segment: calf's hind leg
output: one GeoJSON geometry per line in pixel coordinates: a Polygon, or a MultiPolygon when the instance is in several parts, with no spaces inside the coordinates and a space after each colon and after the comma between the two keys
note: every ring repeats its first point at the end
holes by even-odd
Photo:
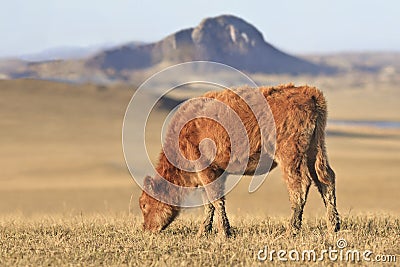
{"type": "Polygon", "coordinates": [[[322,183],[319,183],[318,188],[324,201],[327,211],[326,216],[327,224],[329,231],[334,232],[336,232],[340,230],[340,218],[338,212],[336,208],[335,183],[327,185],[322,183]]]}
{"type": "Polygon", "coordinates": [[[340,218],[336,206],[335,180],[335,174],[328,164],[327,173],[329,177],[325,177],[325,180],[330,181],[330,183],[326,184],[322,182],[318,179],[316,172],[315,174],[315,169],[310,166],[311,173],[314,181],[320,193],[326,208],[326,218],[328,230],[332,232],[336,232],[340,230],[340,218]]]}
{"type": "Polygon", "coordinates": [[[284,179],[287,185],[292,212],[289,225],[288,234],[295,236],[300,231],[302,223],[303,210],[307,199],[307,197],[311,183],[311,180],[309,176],[308,171],[307,165],[305,159],[303,159],[296,163],[288,164],[283,164],[286,166],[283,166],[284,179]]]}

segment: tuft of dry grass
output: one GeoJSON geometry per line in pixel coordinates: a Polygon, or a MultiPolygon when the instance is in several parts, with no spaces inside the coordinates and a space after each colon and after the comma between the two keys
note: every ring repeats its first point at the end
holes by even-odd
{"type": "MultiPolygon", "coordinates": [[[[198,238],[196,236],[199,221],[187,215],[180,218],[161,234],[153,234],[141,231],[141,218],[124,214],[105,215],[64,216],[44,216],[27,219],[23,217],[13,216],[0,218],[0,266],[31,265],[66,265],[77,266],[104,265],[159,266],[215,266],[226,265],[249,266],[269,264],[279,265],[284,264],[303,266],[308,265],[320,266],[324,265],[353,266],[355,263],[343,260],[330,261],[326,257],[324,261],[298,261],[282,262],[275,256],[274,261],[258,261],[257,253],[266,246],[271,250],[315,250],[318,256],[321,251],[330,247],[335,248],[337,240],[344,239],[348,242],[345,249],[372,250],[373,255],[395,255],[398,262],[400,251],[400,218],[387,215],[362,215],[343,218],[343,230],[335,234],[327,234],[324,222],[321,218],[305,221],[302,232],[296,237],[288,238],[285,233],[286,218],[277,218],[265,217],[231,218],[234,229],[234,237],[227,240],[218,239],[215,233],[198,238]]],[[[379,264],[383,266],[392,266],[395,262],[379,264]]],[[[360,261],[356,263],[363,265],[368,263],[360,261]]]]}

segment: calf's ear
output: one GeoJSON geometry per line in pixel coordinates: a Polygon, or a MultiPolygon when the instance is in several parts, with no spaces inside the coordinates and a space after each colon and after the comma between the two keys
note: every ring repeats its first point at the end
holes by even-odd
{"type": "Polygon", "coordinates": [[[144,187],[143,189],[148,193],[152,195],[153,197],[163,191],[163,189],[165,186],[163,182],[163,178],[159,177],[161,176],[156,175],[155,177],[147,176],[144,179],[143,185],[144,187]]]}
{"type": "Polygon", "coordinates": [[[149,192],[154,192],[154,187],[155,189],[154,182],[154,181],[152,177],[147,175],[144,179],[143,184],[144,189],[145,191],[151,193],[149,192]]]}

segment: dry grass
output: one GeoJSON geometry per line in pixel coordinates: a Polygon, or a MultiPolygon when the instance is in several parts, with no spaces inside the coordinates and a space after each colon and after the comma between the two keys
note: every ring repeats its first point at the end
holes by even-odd
{"type": "MultiPolygon", "coordinates": [[[[153,266],[219,266],[232,265],[245,266],[262,265],[270,261],[260,262],[257,258],[258,251],[266,246],[271,250],[285,249],[290,250],[295,249],[299,251],[314,249],[318,256],[322,249],[336,248],[337,239],[344,238],[348,244],[345,249],[370,250],[376,255],[397,255],[398,261],[400,242],[400,219],[389,216],[355,216],[343,218],[343,231],[333,235],[327,234],[324,224],[320,219],[307,220],[300,235],[294,238],[287,238],[285,234],[286,219],[265,217],[253,218],[233,218],[233,222],[235,237],[226,241],[218,239],[214,233],[200,238],[195,238],[199,221],[186,216],[174,223],[163,234],[157,235],[142,232],[139,217],[129,217],[125,214],[110,214],[106,216],[42,217],[27,219],[16,217],[4,218],[0,220],[0,265],[37,265],[70,265],[74,266],[109,265],[153,266]]],[[[307,265],[319,266],[324,265],[353,266],[355,262],[339,261],[329,261],[327,256],[325,261],[307,262],[307,265]]],[[[289,262],[289,266],[304,266],[304,262],[289,262]]],[[[276,256],[274,263],[278,265],[282,264],[276,256]]],[[[393,266],[393,263],[382,263],[382,266],[393,266]]],[[[366,265],[361,260],[359,264],[366,265]]],[[[375,261],[374,266],[379,265],[375,261]]]]}

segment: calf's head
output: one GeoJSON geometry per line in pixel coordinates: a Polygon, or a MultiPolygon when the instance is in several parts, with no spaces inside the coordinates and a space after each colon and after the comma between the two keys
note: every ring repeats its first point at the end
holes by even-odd
{"type": "Polygon", "coordinates": [[[144,189],[139,200],[140,209],[141,209],[144,220],[143,229],[153,232],[158,232],[164,229],[175,219],[179,212],[179,208],[162,202],[151,196],[155,196],[162,194],[169,194],[166,192],[160,177],[156,176],[155,178],[149,177],[151,176],[146,176],[144,180],[144,189]],[[151,195],[147,194],[150,193],[151,195]]]}

